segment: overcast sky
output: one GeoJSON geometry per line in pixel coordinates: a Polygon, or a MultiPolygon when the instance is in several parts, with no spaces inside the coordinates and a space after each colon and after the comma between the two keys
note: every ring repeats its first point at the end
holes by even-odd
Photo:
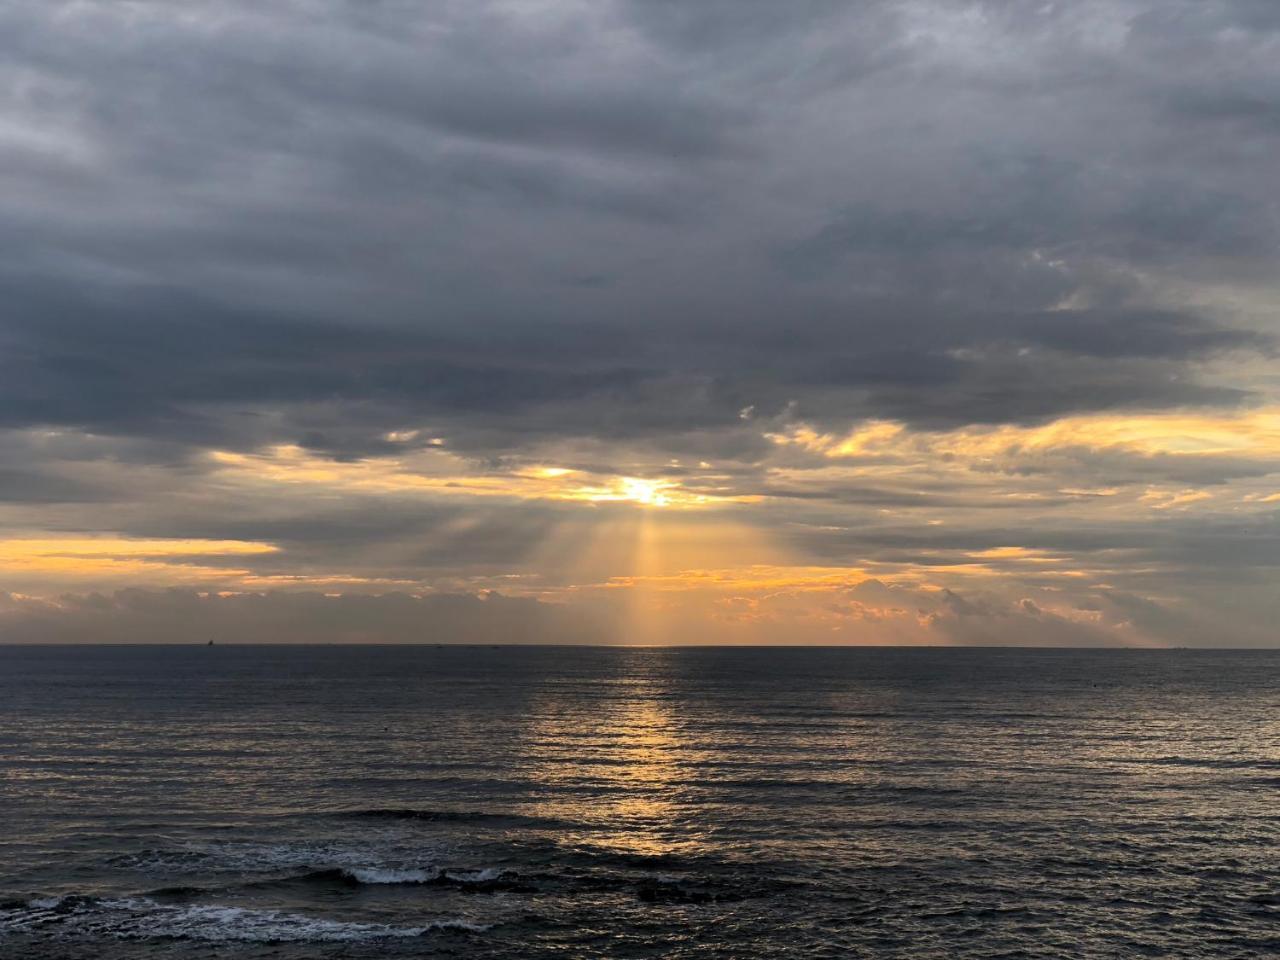
{"type": "Polygon", "coordinates": [[[1280,640],[1280,271],[1280,5],[1271,0],[863,0],[542,0],[49,1],[0,5],[0,640],[497,641],[1271,645],[1280,640]]]}

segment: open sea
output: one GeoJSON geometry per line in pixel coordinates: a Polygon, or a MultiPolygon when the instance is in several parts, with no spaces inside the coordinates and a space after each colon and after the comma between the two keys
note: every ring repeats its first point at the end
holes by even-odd
{"type": "Polygon", "coordinates": [[[6,960],[146,960],[150,958],[798,958],[1265,957],[1280,952],[1280,652],[939,649],[751,649],[173,646],[169,647],[0,647],[0,956],[6,960]]]}

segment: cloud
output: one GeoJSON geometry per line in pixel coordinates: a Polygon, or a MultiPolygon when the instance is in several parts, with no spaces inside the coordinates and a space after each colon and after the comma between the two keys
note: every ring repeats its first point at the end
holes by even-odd
{"type": "MultiPolygon", "coordinates": [[[[670,643],[742,642],[751,643],[957,643],[1024,646],[1115,645],[1146,635],[1128,630],[1131,620],[1076,619],[1043,610],[1029,599],[1014,602],[983,595],[969,600],[949,590],[939,592],[867,581],[852,588],[823,593],[816,605],[804,580],[781,581],[765,572],[758,583],[708,581],[707,586],[680,584],[638,624],[630,619],[635,609],[605,596],[560,604],[496,594],[418,594],[330,595],[310,592],[212,593],[171,588],[166,590],[123,589],[108,593],[64,594],[47,600],[0,593],[0,638],[11,643],[355,643],[611,643],[661,640],[670,643]]],[[[1149,624],[1178,623],[1160,604],[1127,595],[1113,605],[1149,624]]]]}
{"type": "Polygon", "coordinates": [[[401,593],[372,596],[330,596],[315,593],[209,594],[172,589],[157,591],[130,589],[107,594],[66,595],[46,602],[8,595],[0,596],[0,634],[6,642],[23,643],[245,643],[479,643],[502,642],[582,643],[600,639],[601,632],[584,624],[582,618],[565,618],[559,609],[534,600],[504,597],[498,594],[413,596],[401,593]]]}
{"type": "MultiPolygon", "coordinates": [[[[0,10],[0,288],[0,537],[23,542],[60,537],[245,540],[277,548],[254,557],[147,566],[98,584],[3,571],[0,588],[46,598],[168,586],[284,599],[216,607],[274,617],[292,590],[414,596],[499,594],[594,616],[573,592],[622,594],[641,572],[635,491],[655,491],[735,562],[701,555],[682,572],[767,566],[856,570],[914,598],[760,595],[688,597],[680,618],[692,635],[714,608],[724,629],[828,637],[826,611],[886,639],[968,641],[1025,630],[1079,643],[1184,639],[1211,622],[1216,640],[1254,642],[1271,609],[1262,586],[1274,570],[1276,352],[1278,22],[1271,3],[1207,0],[835,2],[376,3],[294,0],[267,6],[233,0],[215,5],[49,2],[0,10]],[[619,544],[592,571],[565,558],[610,537],[619,544]],[[1192,594],[1212,617],[1166,598],[1192,594]]],[[[296,614],[339,608],[407,637],[410,611],[440,613],[426,601],[300,606],[296,614]]]]}

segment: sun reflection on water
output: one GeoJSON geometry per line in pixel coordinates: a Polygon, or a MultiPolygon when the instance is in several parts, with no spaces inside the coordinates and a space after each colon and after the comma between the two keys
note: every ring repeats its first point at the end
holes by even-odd
{"type": "MultiPolygon", "coordinates": [[[[565,711],[557,698],[543,703],[529,737],[527,760],[536,769],[538,779],[554,787],[539,798],[534,812],[538,815],[584,825],[580,834],[568,838],[570,845],[581,844],[641,857],[659,857],[696,848],[701,843],[700,831],[684,817],[685,784],[692,744],[668,705],[667,693],[661,679],[622,675],[597,683],[588,696],[594,708],[589,712],[565,711]]],[[[572,699],[581,704],[580,690],[572,699]]]]}

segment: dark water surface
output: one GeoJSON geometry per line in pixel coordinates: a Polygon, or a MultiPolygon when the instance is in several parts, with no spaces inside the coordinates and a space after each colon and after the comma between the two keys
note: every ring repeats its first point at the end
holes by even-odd
{"type": "Polygon", "coordinates": [[[1251,957],[1280,955],[1280,653],[832,649],[212,648],[42,648],[0,647],[0,957],[8,958],[741,957],[1251,957]]]}

